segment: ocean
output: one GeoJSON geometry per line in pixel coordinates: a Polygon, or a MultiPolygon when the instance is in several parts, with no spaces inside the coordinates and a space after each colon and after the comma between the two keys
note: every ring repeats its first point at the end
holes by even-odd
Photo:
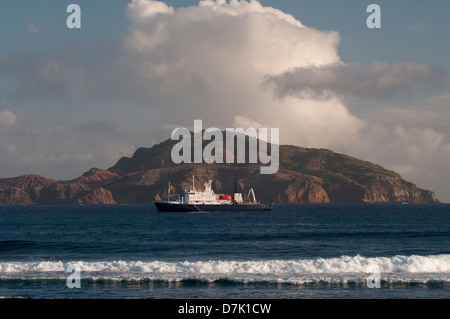
{"type": "Polygon", "coordinates": [[[0,206],[0,298],[60,299],[257,299],[446,299],[450,297],[450,205],[327,205],[277,205],[269,212],[158,213],[153,205],[73,206],[0,206]]]}

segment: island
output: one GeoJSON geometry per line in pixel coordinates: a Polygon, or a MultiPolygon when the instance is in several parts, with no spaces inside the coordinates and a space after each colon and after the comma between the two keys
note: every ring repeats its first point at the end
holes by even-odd
{"type": "Polygon", "coordinates": [[[139,204],[152,204],[154,200],[166,199],[170,182],[170,191],[180,193],[191,187],[193,174],[201,187],[208,179],[213,181],[213,188],[219,193],[233,193],[236,188],[245,195],[251,187],[257,195],[257,200],[264,203],[285,204],[392,203],[431,204],[439,202],[432,191],[421,189],[414,184],[405,180],[397,173],[386,169],[379,165],[325,149],[306,148],[290,145],[279,145],[279,169],[276,174],[266,175],[260,174],[260,164],[205,164],[184,163],[176,164],[171,161],[171,150],[176,141],[170,139],[149,148],[139,147],[131,157],[123,157],[113,166],[107,169],[92,168],[76,179],[63,181],[55,180],[36,175],[27,175],[9,178],[0,178],[0,205],[82,205],[139,204]]]}

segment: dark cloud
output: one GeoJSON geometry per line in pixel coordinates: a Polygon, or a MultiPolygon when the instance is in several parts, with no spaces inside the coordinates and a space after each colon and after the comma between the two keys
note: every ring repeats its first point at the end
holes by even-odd
{"type": "Polygon", "coordinates": [[[52,56],[48,56],[42,53],[32,52],[28,53],[24,52],[16,52],[8,56],[0,57],[0,79],[4,82],[11,83],[6,88],[0,87],[0,93],[5,97],[10,100],[22,102],[47,101],[58,102],[65,101],[70,98],[73,94],[69,86],[68,77],[70,71],[64,62],[52,56]]]}
{"type": "Polygon", "coordinates": [[[444,70],[422,63],[414,62],[398,62],[390,64],[377,62],[368,67],[363,67],[358,64],[337,64],[320,67],[296,68],[295,70],[267,78],[265,84],[273,87],[278,97],[295,96],[308,96],[316,98],[327,98],[336,94],[341,97],[351,97],[385,99],[401,95],[410,96],[418,90],[430,91],[441,86],[444,78],[444,70]]]}

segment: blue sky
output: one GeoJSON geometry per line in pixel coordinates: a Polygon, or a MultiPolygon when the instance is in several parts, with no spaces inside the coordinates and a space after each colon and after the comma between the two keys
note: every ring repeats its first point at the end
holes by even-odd
{"type": "MultiPolygon", "coordinates": [[[[450,10],[450,2],[443,0],[424,1],[420,0],[372,1],[346,0],[295,1],[291,0],[262,0],[262,4],[274,7],[291,14],[308,26],[323,30],[335,30],[341,33],[340,55],[345,62],[359,62],[365,65],[375,60],[390,62],[402,59],[426,61],[449,67],[448,52],[450,44],[448,14],[450,10]],[[370,3],[378,3],[382,10],[382,30],[370,30],[364,25],[368,15],[365,11],[370,3]]],[[[1,37],[0,50],[13,50],[21,47],[35,49],[58,45],[74,41],[80,41],[92,44],[110,36],[125,32],[129,22],[124,13],[128,1],[124,0],[109,1],[105,0],[88,1],[84,0],[74,1],[49,0],[43,1],[14,0],[0,2],[0,33],[1,37]],[[72,31],[65,28],[66,15],[65,10],[70,3],[78,3],[82,9],[82,30],[72,31]],[[39,35],[27,33],[30,23],[40,28],[39,35]]],[[[172,0],[165,3],[177,7],[196,5],[199,1],[185,0],[172,0]]]]}
{"type": "Polygon", "coordinates": [[[422,1],[415,0],[377,1],[342,0],[295,1],[291,0],[260,0],[263,9],[256,13],[242,4],[238,6],[247,13],[235,21],[221,11],[217,20],[209,20],[208,9],[200,8],[197,1],[166,0],[168,12],[149,17],[141,9],[154,9],[155,2],[142,0],[140,10],[129,6],[131,0],[72,0],[68,1],[54,0],[38,1],[17,0],[0,2],[0,151],[4,154],[0,166],[0,178],[35,173],[57,179],[75,178],[91,167],[109,168],[122,156],[130,156],[138,146],[149,146],[170,137],[170,127],[192,125],[194,117],[205,116],[206,126],[250,124],[280,127],[280,140],[301,146],[324,147],[374,162],[396,171],[420,187],[435,190],[440,200],[450,201],[450,187],[448,183],[450,152],[450,87],[448,79],[450,48],[450,2],[442,0],[422,1]],[[83,28],[73,31],[66,27],[66,7],[72,3],[80,4],[83,28]],[[371,2],[381,6],[381,29],[368,29],[366,8],[371,2]],[[289,14],[308,28],[307,33],[291,27],[285,14],[289,14]],[[307,87],[315,93],[305,100],[303,87],[307,87]],[[266,26],[268,20],[274,27],[263,33],[257,29],[266,26]],[[300,51],[294,41],[306,44],[300,51]],[[321,65],[319,70],[310,67],[311,63],[321,65]],[[275,15],[267,7],[279,9],[275,15]],[[267,85],[274,91],[267,96],[267,85]],[[313,54],[303,53],[311,49],[313,54]]]}

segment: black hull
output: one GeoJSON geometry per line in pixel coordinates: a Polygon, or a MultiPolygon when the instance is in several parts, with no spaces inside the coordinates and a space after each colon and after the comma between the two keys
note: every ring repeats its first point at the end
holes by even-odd
{"type": "Polygon", "coordinates": [[[163,202],[155,202],[155,205],[159,212],[197,212],[226,212],[231,211],[235,212],[250,211],[270,211],[273,209],[264,205],[258,204],[228,204],[214,205],[200,204],[196,205],[190,204],[179,204],[163,202]]]}

